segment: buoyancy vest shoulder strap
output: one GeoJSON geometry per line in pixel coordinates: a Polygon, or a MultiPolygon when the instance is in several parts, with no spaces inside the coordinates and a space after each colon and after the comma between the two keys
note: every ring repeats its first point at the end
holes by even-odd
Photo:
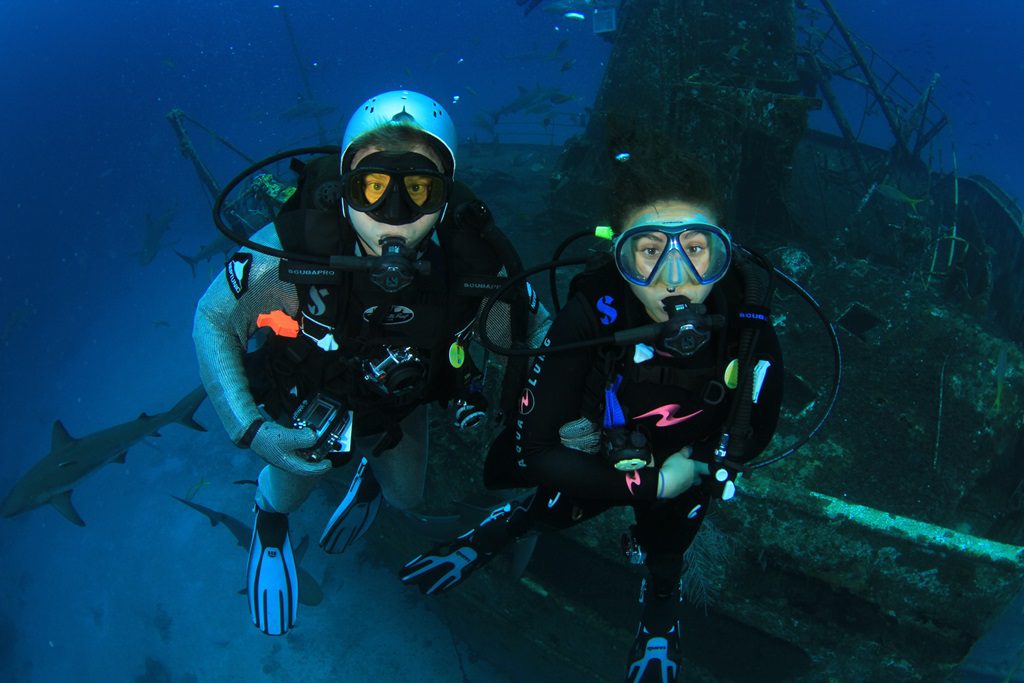
{"type": "Polygon", "coordinates": [[[340,214],[341,184],[338,155],[325,155],[304,163],[293,159],[292,168],[299,174],[296,190],[281,208],[274,220],[278,235],[285,250],[294,252],[331,255],[352,253],[354,242],[354,233],[348,223],[340,214]]]}

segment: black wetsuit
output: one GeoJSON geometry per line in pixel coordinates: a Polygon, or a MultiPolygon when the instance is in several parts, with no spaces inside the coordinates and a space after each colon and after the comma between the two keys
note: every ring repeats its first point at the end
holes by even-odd
{"type": "MultiPolygon", "coordinates": [[[[681,573],[682,555],[696,534],[712,497],[708,485],[695,486],[671,500],[657,500],[658,469],[667,457],[686,446],[693,446],[693,459],[711,463],[735,391],[727,389],[722,397],[724,364],[736,357],[738,334],[734,316],[743,296],[739,277],[732,272],[715,286],[706,303],[710,314],[723,314],[730,323],[693,356],[682,360],[657,351],[643,363],[634,362],[635,346],[624,347],[614,363],[598,348],[539,356],[531,367],[514,432],[504,446],[493,449],[487,465],[487,482],[490,487],[535,486],[539,489],[530,507],[531,522],[564,529],[617,505],[632,505],[637,520],[636,537],[648,555],[648,565],[659,593],[671,589],[681,573]],[[559,427],[584,416],[601,425],[608,363],[623,379],[617,395],[630,426],[642,428],[650,443],[657,466],[626,473],[613,468],[600,453],[587,453],[565,447],[559,438],[559,427]]],[[[587,277],[550,327],[545,344],[553,347],[608,335],[613,331],[651,323],[642,305],[612,266],[587,277]]],[[[752,412],[752,440],[747,452],[750,459],[763,450],[774,432],[781,403],[783,368],[778,340],[769,325],[759,335],[753,358],[771,362],[752,412]]]]}

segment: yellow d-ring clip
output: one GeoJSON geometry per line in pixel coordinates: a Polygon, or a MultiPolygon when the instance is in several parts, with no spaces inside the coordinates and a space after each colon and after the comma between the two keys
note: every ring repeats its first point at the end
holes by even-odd
{"type": "Polygon", "coordinates": [[[449,362],[453,368],[461,368],[465,361],[465,349],[456,341],[451,344],[448,353],[449,362]]]}

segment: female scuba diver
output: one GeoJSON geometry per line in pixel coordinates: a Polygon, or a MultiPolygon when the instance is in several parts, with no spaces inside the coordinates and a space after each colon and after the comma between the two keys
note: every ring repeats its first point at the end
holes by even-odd
{"type": "MultiPolygon", "coordinates": [[[[392,91],[370,98],[355,111],[346,127],[341,147],[291,150],[248,168],[226,187],[213,209],[218,228],[246,247],[234,255],[198,303],[193,334],[203,383],[231,439],[267,462],[259,476],[247,585],[251,620],[264,634],[281,636],[295,625],[301,594],[288,531],[288,514],[298,509],[323,474],[355,457],[358,463],[351,486],[324,529],[319,544],[328,552],[341,553],[369,529],[383,500],[404,511],[418,505],[423,497],[427,457],[427,405],[433,401],[456,402],[455,427],[464,428],[482,420],[487,406],[479,392],[479,375],[467,350],[483,298],[501,273],[513,273],[521,267],[515,251],[469,188],[455,181],[456,131],[448,113],[433,99],[412,91],[392,91]],[[249,239],[237,237],[221,218],[225,198],[240,181],[275,160],[289,159],[300,174],[296,189],[271,223],[249,239]],[[260,349],[247,355],[247,346],[258,330],[267,338],[260,349]],[[304,164],[293,158],[302,152],[323,154],[304,164]]],[[[541,305],[504,306],[499,322],[512,340],[544,336],[546,313],[541,305]]]]}
{"type": "Polygon", "coordinates": [[[574,278],[569,301],[556,318],[538,352],[521,395],[517,422],[491,450],[484,471],[488,488],[537,487],[534,493],[493,510],[477,527],[407,563],[400,578],[429,595],[451,589],[514,540],[530,532],[571,527],[614,506],[629,505],[635,512],[630,558],[647,566],[641,589],[642,614],[628,660],[626,680],[631,683],[676,681],[681,666],[679,609],[685,553],[698,531],[714,497],[732,498],[735,470],[764,450],[776,428],[782,394],[783,358],[766,309],[767,271],[736,247],[721,226],[718,196],[704,170],[686,158],[666,156],[664,149],[649,156],[634,151],[627,162],[615,164],[610,210],[614,235],[612,259],[574,278]],[[653,327],[665,332],[642,343],[630,331],[653,327]]]}

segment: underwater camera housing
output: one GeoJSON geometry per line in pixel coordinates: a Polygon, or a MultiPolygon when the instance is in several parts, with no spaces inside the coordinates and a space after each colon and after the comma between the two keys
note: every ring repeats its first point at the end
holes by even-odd
{"type": "Polygon", "coordinates": [[[346,410],[340,402],[323,394],[318,394],[312,398],[304,400],[293,413],[293,425],[295,429],[309,428],[313,430],[317,438],[315,445],[305,451],[306,458],[312,463],[327,459],[336,467],[346,464],[351,457],[351,442],[353,422],[352,411],[346,410]]]}
{"type": "Polygon", "coordinates": [[[379,393],[386,396],[401,396],[420,388],[425,380],[427,372],[426,366],[411,347],[398,348],[384,347],[382,356],[375,360],[365,361],[363,367],[365,381],[379,393]]]}

